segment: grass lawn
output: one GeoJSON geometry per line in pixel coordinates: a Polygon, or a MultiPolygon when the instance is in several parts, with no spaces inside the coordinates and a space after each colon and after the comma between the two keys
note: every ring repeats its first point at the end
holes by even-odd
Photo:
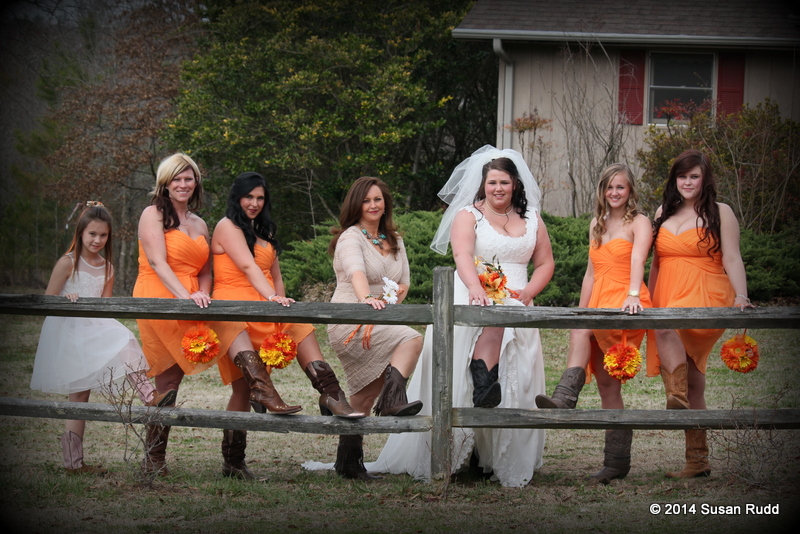
{"type": "MultiPolygon", "coordinates": [[[[519,489],[505,488],[469,473],[458,474],[449,484],[425,484],[397,474],[369,483],[344,480],[329,472],[305,472],[299,465],[306,460],[334,461],[337,437],[308,434],[249,433],[248,459],[249,468],[267,481],[251,483],[221,477],[220,430],[175,426],[170,436],[167,458],[173,474],[149,487],[139,485],[134,474],[138,461],[124,462],[125,429],[117,423],[88,422],[85,443],[87,463],[101,463],[111,471],[106,478],[68,477],[63,473],[59,438],[64,426],[62,420],[0,417],[0,524],[3,532],[47,533],[188,532],[492,532],[678,532],[731,533],[760,530],[776,532],[795,531],[800,503],[800,431],[757,432],[740,430],[711,431],[712,477],[688,480],[667,480],[663,473],[683,466],[683,431],[634,431],[631,473],[624,479],[603,487],[585,480],[602,465],[603,430],[549,430],[543,466],[529,486],[519,489]],[[747,514],[747,505],[772,506],[770,515],[747,514]],[[661,505],[661,513],[651,514],[652,504],[661,505]]],[[[744,375],[727,370],[715,350],[710,360],[707,393],[708,408],[800,408],[799,372],[800,334],[797,330],[759,330],[747,332],[759,341],[762,357],[757,371],[744,375]]],[[[29,385],[42,317],[3,316],[0,337],[0,396],[33,399],[65,400],[63,396],[31,391],[29,385]]],[[[185,407],[224,410],[230,389],[222,386],[215,368],[184,380],[179,399],[185,407]]],[[[273,373],[273,379],[286,402],[304,404],[304,413],[313,414],[317,396],[297,364],[273,373]]],[[[638,375],[622,388],[628,408],[660,409],[664,404],[662,381],[638,375]]],[[[566,330],[542,330],[548,389],[551,393],[563,369],[568,341],[566,330]]],[[[387,435],[369,435],[365,441],[366,461],[376,459],[387,435]]],[[[595,384],[585,386],[579,406],[586,409],[601,407],[595,384]]],[[[327,347],[324,325],[317,330],[326,356],[341,378],[341,368],[327,347]]],[[[124,322],[135,331],[135,321],[124,322]]],[[[102,403],[98,393],[91,400],[102,403]]]]}

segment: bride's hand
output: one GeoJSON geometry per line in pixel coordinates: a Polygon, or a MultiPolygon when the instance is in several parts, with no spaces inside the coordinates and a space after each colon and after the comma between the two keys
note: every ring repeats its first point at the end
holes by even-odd
{"type": "Polygon", "coordinates": [[[492,305],[489,299],[486,295],[485,291],[481,288],[480,290],[470,290],[469,295],[469,305],[483,306],[492,305]]]}
{"type": "Polygon", "coordinates": [[[514,298],[520,302],[525,306],[529,306],[533,300],[533,296],[524,290],[518,292],[511,290],[514,298]]]}

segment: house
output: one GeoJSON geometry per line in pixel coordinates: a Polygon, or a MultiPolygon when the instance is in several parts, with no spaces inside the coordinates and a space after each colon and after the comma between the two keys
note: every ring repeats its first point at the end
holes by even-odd
{"type": "Polygon", "coordinates": [[[491,40],[496,55],[500,58],[496,146],[523,151],[543,189],[545,210],[558,215],[580,214],[591,207],[593,185],[602,167],[614,161],[625,161],[638,173],[635,155],[650,125],[667,123],[658,109],[668,102],[717,101],[716,112],[732,112],[744,105],[754,106],[768,98],[779,105],[782,116],[800,122],[800,3],[778,0],[705,0],[638,0],[629,3],[616,0],[478,0],[452,34],[457,40],[491,40]],[[522,131],[507,128],[521,118],[522,131]]]}

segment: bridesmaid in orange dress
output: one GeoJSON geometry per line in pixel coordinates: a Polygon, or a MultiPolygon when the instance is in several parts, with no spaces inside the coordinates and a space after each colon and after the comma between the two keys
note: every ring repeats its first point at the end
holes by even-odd
{"type": "MultiPolygon", "coordinates": [[[[618,308],[631,314],[637,313],[646,307],[652,307],[648,290],[643,281],[645,263],[652,240],[652,229],[649,219],[637,210],[638,195],[633,174],[625,164],[612,164],[604,170],[597,185],[593,220],[590,224],[590,240],[589,259],[582,286],[579,306],[591,308],[618,308]]],[[[603,354],[614,345],[623,341],[623,334],[627,344],[639,348],[645,334],[645,330],[598,330],[576,329],[571,331],[567,367],[552,397],[540,395],[535,398],[538,408],[574,408],[583,385],[591,380],[592,373],[596,376],[603,409],[623,409],[624,403],[621,394],[621,381],[609,375],[604,367],[603,354]]],[[[624,478],[629,471],[632,431],[627,429],[613,429],[605,432],[604,468],[591,477],[606,485],[614,478],[624,478]]]]}
{"type": "MultiPolygon", "coordinates": [[[[133,292],[133,297],[191,299],[201,308],[207,308],[211,301],[211,267],[208,230],[204,221],[191,211],[200,207],[202,195],[200,171],[194,161],[186,155],[178,153],[163,159],[158,168],[152,204],[143,211],[139,223],[139,272],[133,292]]],[[[150,366],[149,377],[154,375],[157,392],[172,392],[172,406],[184,374],[197,374],[214,365],[215,360],[205,363],[194,363],[183,357],[181,343],[185,333],[198,322],[170,320],[138,320],[142,348],[150,366]]],[[[253,350],[243,322],[211,322],[207,325],[218,335],[220,354],[235,361],[236,365],[249,371],[248,383],[234,382],[228,410],[239,410],[247,406],[248,398],[256,410],[262,413],[267,409],[275,413],[293,413],[301,408],[286,406],[274,389],[263,364],[249,364],[253,350]]],[[[151,423],[147,427],[146,449],[143,469],[165,475],[169,474],[165,461],[166,449],[170,427],[151,423]]],[[[232,376],[223,373],[223,380],[230,384],[232,376]]]]}
{"type": "MultiPolygon", "coordinates": [[[[214,298],[228,300],[274,301],[288,307],[294,300],[286,297],[278,257],[280,246],[276,236],[277,227],[271,216],[271,205],[266,180],[259,173],[247,172],[238,176],[232,185],[228,201],[226,216],[216,226],[211,245],[215,269],[214,298]]],[[[314,333],[314,327],[309,324],[283,324],[256,322],[247,322],[252,347],[258,348],[267,336],[279,331],[288,334],[297,345],[297,360],[311,380],[313,387],[320,392],[319,406],[322,414],[350,418],[365,418],[365,413],[355,411],[349,404],[332,369],[324,360],[314,333]]],[[[220,366],[230,365],[226,362],[220,362],[220,366]]]]}
{"type": "MultiPolygon", "coordinates": [[[[715,182],[709,158],[697,150],[690,149],[680,154],[672,165],[664,191],[662,204],[657,211],[655,221],[655,249],[649,281],[655,307],[717,307],[736,306],[742,310],[753,307],[747,296],[746,274],[739,248],[739,224],[729,205],[716,202],[715,182]]],[[[705,409],[705,374],[708,355],[725,329],[696,329],[654,331],[657,350],[648,350],[648,376],[662,375],[667,396],[667,409],[705,409]]],[[[666,473],[668,478],[686,478],[710,475],[706,429],[685,430],[686,448],[686,463],[682,471],[666,473]]]]}

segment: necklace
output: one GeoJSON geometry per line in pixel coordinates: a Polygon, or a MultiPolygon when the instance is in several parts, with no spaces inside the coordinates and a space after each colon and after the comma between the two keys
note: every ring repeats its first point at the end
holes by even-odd
{"type": "Polygon", "coordinates": [[[371,241],[373,245],[379,246],[379,249],[383,250],[383,242],[387,237],[383,234],[378,234],[377,237],[368,232],[360,223],[359,225],[361,228],[361,232],[371,241]]]}
{"type": "Polygon", "coordinates": [[[505,216],[507,217],[509,212],[511,211],[510,207],[510,205],[508,210],[504,213],[499,213],[493,210],[487,201],[485,204],[486,208],[494,214],[498,216],[505,216]]]}

